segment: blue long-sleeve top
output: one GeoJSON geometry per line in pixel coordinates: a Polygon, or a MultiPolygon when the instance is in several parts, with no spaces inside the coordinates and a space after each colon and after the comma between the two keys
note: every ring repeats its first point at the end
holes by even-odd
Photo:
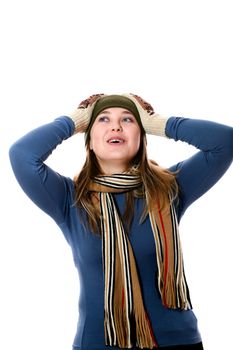
{"type": "MultiPolygon", "coordinates": [[[[102,261],[102,246],[101,237],[94,234],[84,227],[80,219],[77,208],[73,205],[75,193],[73,180],[57,173],[44,163],[53,150],[66,139],[72,136],[74,132],[74,122],[68,117],[61,117],[30,132],[14,143],[10,149],[10,159],[14,173],[21,187],[37,206],[53,218],[62,231],[72,250],[75,265],[78,271],[80,284],[79,307],[79,316],[77,330],[73,345],[73,350],[82,350],[107,349],[104,342],[104,285],[102,261]]],[[[233,157],[233,128],[225,125],[209,121],[175,117],[170,117],[166,125],[166,135],[170,138],[183,141],[196,147],[198,151],[188,159],[170,167],[172,171],[179,169],[177,180],[180,189],[176,209],[178,221],[190,205],[212,187],[222,176],[231,164],[233,157]]],[[[135,212],[129,237],[134,253],[139,275],[144,303],[151,322],[156,339],[160,347],[167,346],[199,343],[201,339],[195,315],[193,310],[171,310],[163,306],[157,285],[157,268],[155,254],[155,243],[149,219],[148,217],[141,225],[140,220],[143,199],[135,198],[135,212]]],[[[114,198],[121,213],[125,211],[125,194],[114,194],[114,198]]]]}

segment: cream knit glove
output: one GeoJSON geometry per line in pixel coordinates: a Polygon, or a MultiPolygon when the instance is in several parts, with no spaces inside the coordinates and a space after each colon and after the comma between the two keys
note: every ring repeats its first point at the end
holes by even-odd
{"type": "Polygon", "coordinates": [[[80,103],[78,107],[71,113],[66,116],[70,117],[72,119],[75,125],[75,132],[73,133],[81,132],[79,133],[84,133],[86,130],[89,124],[95,104],[99,99],[101,97],[105,95],[103,94],[94,94],[89,97],[80,103]]]}
{"type": "Polygon", "coordinates": [[[153,107],[147,102],[140,97],[138,95],[126,93],[122,95],[125,96],[132,100],[135,104],[139,112],[142,124],[147,134],[152,134],[154,135],[167,137],[165,133],[165,129],[168,118],[159,114],[155,113],[153,107]]]}

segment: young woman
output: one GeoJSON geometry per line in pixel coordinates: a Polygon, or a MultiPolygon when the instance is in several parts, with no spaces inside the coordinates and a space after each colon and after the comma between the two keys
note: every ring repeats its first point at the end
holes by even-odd
{"type": "Polygon", "coordinates": [[[74,260],[79,274],[80,286],[79,315],[77,331],[72,350],[89,349],[155,348],[172,349],[203,349],[196,318],[193,312],[184,270],[178,224],[187,207],[212,187],[226,171],[232,162],[233,154],[233,128],[209,121],[175,117],[165,118],[155,113],[152,106],[138,96],[132,94],[114,95],[97,94],[90,97],[81,103],[71,115],[58,118],[54,121],[30,132],[12,145],[10,152],[10,158],[15,175],[20,185],[29,197],[58,224],[72,249],[74,260]],[[57,173],[43,163],[57,146],[76,132],[85,132],[86,150],[87,154],[85,163],[80,173],[72,180],[57,173]],[[162,136],[185,142],[199,149],[194,156],[167,169],[163,169],[147,158],[146,143],[146,133],[162,136]]]}

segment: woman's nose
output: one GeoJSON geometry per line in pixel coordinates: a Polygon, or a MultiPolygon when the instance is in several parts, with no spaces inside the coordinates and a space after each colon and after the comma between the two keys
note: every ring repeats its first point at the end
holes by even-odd
{"type": "Polygon", "coordinates": [[[122,127],[120,123],[117,122],[113,124],[112,127],[112,131],[122,131],[122,127]]]}

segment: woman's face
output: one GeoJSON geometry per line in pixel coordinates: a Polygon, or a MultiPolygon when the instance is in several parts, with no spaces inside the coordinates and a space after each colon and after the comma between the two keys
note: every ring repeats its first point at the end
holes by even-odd
{"type": "Polygon", "coordinates": [[[105,174],[119,173],[125,171],[128,167],[130,162],[135,156],[139,150],[141,137],[141,130],[136,119],[130,111],[117,107],[112,107],[101,112],[96,118],[90,132],[90,148],[95,154],[101,168],[105,174]]]}

